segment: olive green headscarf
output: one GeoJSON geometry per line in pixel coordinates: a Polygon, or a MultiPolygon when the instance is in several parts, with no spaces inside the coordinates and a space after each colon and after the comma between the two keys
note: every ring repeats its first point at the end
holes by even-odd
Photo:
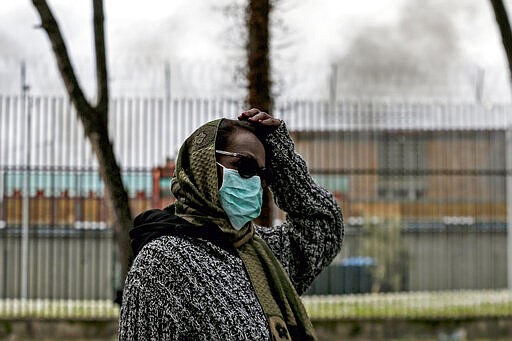
{"type": "Polygon", "coordinates": [[[176,215],[198,226],[216,225],[237,250],[244,264],[259,301],[267,318],[270,328],[273,340],[316,340],[314,330],[300,299],[286,272],[264,241],[254,233],[254,226],[251,221],[238,231],[233,228],[219,201],[217,171],[215,153],[215,144],[217,132],[221,119],[209,122],[198,129],[187,139],[180,149],[171,188],[172,192],[176,199],[175,206],[176,215]]]}

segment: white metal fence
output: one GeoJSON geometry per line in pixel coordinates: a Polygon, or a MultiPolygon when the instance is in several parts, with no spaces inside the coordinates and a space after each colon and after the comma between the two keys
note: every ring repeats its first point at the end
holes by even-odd
{"type": "MultiPolygon", "coordinates": [[[[345,101],[283,101],[275,103],[274,115],[285,121],[295,141],[297,149],[306,160],[315,180],[334,193],[344,211],[347,232],[344,248],[331,267],[322,274],[310,290],[310,294],[342,294],[372,292],[474,289],[501,289],[507,287],[507,211],[507,132],[511,124],[512,106],[485,106],[472,104],[345,101]]],[[[0,299],[110,299],[113,293],[115,265],[102,184],[97,173],[97,163],[69,101],[64,97],[0,96],[0,299]]],[[[245,109],[242,101],[223,98],[213,99],[130,98],[113,98],[109,118],[110,132],[135,213],[151,206],[153,191],[152,169],[175,157],[178,147],[193,130],[205,122],[220,117],[234,117],[245,109]]]]}

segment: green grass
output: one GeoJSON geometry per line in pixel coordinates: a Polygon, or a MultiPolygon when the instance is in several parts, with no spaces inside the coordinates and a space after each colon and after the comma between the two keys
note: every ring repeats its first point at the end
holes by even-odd
{"type": "Polygon", "coordinates": [[[67,318],[72,319],[76,318],[81,319],[117,319],[119,314],[119,307],[111,301],[103,300],[44,300],[40,299],[36,300],[8,299],[0,300],[0,318],[45,318],[54,319],[67,318]]]}
{"type": "MultiPolygon", "coordinates": [[[[304,304],[311,318],[315,320],[334,319],[403,318],[425,319],[448,318],[465,318],[495,316],[512,316],[512,290],[483,290],[481,291],[459,291],[371,294],[330,296],[307,296],[303,297],[304,304]]],[[[0,301],[0,318],[40,318],[117,319],[119,312],[118,306],[109,301],[59,300],[22,300],[6,299],[0,301]]]]}
{"type": "Polygon", "coordinates": [[[304,303],[312,319],[331,319],[390,318],[465,318],[491,316],[512,316],[512,290],[499,290],[497,291],[458,291],[374,294],[337,296],[312,296],[304,298],[304,303]]]}

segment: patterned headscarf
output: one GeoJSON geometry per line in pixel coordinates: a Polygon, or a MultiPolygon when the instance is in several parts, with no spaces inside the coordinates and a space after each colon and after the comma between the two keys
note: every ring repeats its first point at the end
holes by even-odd
{"type": "Polygon", "coordinates": [[[259,301],[267,318],[273,340],[315,340],[314,330],[300,299],[286,272],[267,245],[264,240],[254,233],[254,226],[252,222],[248,222],[243,228],[237,231],[232,227],[226,214],[222,208],[219,199],[217,170],[215,154],[215,144],[218,129],[222,119],[207,123],[195,131],[185,142],[180,149],[176,165],[175,174],[172,180],[171,190],[176,199],[175,206],[175,214],[197,226],[216,225],[237,250],[244,264],[259,301]]]}

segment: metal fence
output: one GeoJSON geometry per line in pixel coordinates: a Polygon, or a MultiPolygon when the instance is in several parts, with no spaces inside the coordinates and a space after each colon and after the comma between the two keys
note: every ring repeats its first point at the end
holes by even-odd
{"type": "MultiPolygon", "coordinates": [[[[297,151],[304,157],[315,180],[334,193],[344,211],[346,234],[342,252],[312,285],[308,295],[334,295],[461,290],[495,290],[501,294],[509,286],[507,216],[510,201],[507,177],[510,166],[509,131],[512,106],[485,106],[470,104],[349,101],[283,101],[275,104],[274,115],[285,120],[295,142],[297,151]]],[[[53,312],[63,310],[91,314],[114,311],[111,301],[116,283],[116,266],[109,214],[97,168],[97,163],[69,101],[62,97],[0,96],[0,314],[20,314],[27,309],[22,302],[30,302],[34,316],[52,316],[53,312]],[[90,302],[100,302],[101,309],[89,307],[90,302]]],[[[134,214],[169,202],[168,178],[155,175],[173,160],[182,141],[202,123],[220,117],[234,117],[245,107],[242,101],[224,99],[117,98],[112,100],[109,121],[115,152],[121,165],[134,214]]],[[[283,212],[275,211],[276,222],[284,218],[283,212]]]]}
{"type": "MultiPolygon", "coordinates": [[[[426,63],[414,64],[414,67],[398,67],[374,60],[370,69],[366,63],[340,62],[333,64],[326,60],[322,62],[300,64],[278,58],[273,65],[273,94],[279,101],[287,98],[330,99],[364,98],[375,99],[403,98],[436,101],[454,100],[475,103],[510,103],[511,97],[509,77],[502,67],[482,67],[477,65],[465,64],[441,69],[436,65],[426,63]]],[[[243,59],[234,62],[233,58],[213,61],[195,60],[187,62],[183,60],[170,60],[158,56],[139,57],[131,55],[124,57],[118,56],[112,58],[109,68],[109,92],[113,97],[122,96],[158,96],[163,98],[200,97],[227,97],[240,99],[245,97],[246,89],[246,81],[243,72],[243,59]]],[[[29,88],[32,94],[59,95],[66,92],[52,55],[43,55],[21,61],[17,58],[0,57],[0,94],[17,94],[16,89],[29,88]]],[[[86,94],[94,94],[96,85],[95,72],[88,58],[75,56],[75,71],[86,94]]]]}

